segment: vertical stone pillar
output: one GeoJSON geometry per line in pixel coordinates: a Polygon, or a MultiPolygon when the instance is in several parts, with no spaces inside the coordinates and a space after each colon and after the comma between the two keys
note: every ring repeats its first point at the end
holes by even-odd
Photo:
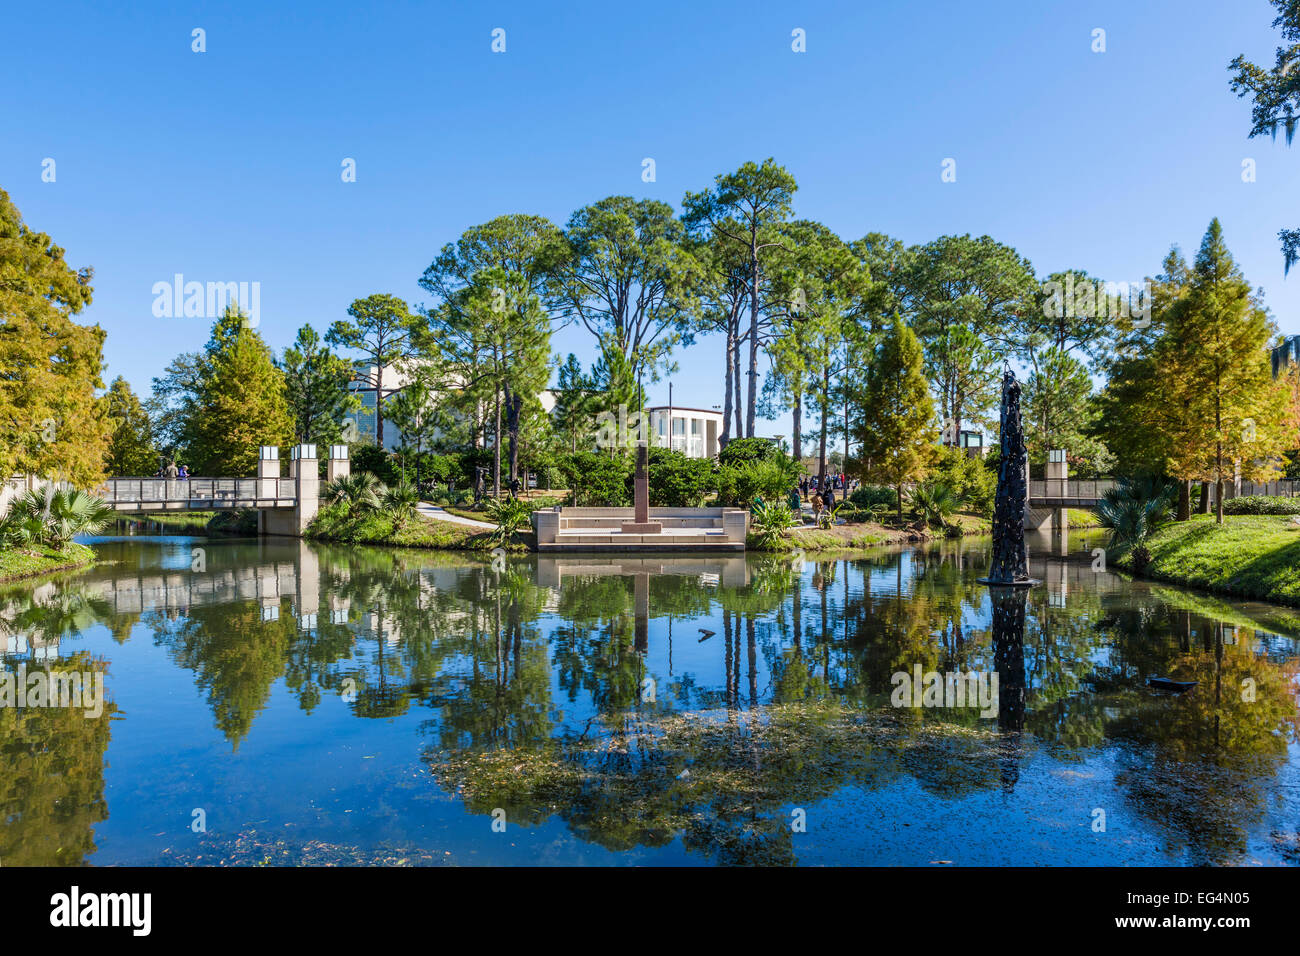
{"type": "Polygon", "coordinates": [[[294,447],[291,453],[295,483],[296,500],[295,509],[295,529],[297,534],[301,535],[317,512],[319,507],[319,479],[317,455],[317,446],[313,444],[302,444],[294,447]]]}
{"type": "Polygon", "coordinates": [[[621,527],[621,534],[661,534],[663,524],[650,521],[648,511],[648,448],[646,443],[640,441],[636,448],[636,468],[634,478],[634,518],[632,522],[624,522],[621,527]]]}
{"type": "Polygon", "coordinates": [[[648,650],[648,626],[650,605],[649,592],[649,572],[639,571],[634,574],[633,588],[634,596],[634,647],[637,652],[644,653],[648,650]]]}
{"type": "Polygon", "coordinates": [[[277,495],[277,488],[281,470],[278,447],[272,446],[260,446],[257,477],[258,481],[256,498],[261,499],[275,499],[277,495]]]}
{"type": "Polygon", "coordinates": [[[345,444],[331,445],[327,465],[326,477],[327,481],[332,481],[350,474],[349,446],[345,444]]]}
{"type": "Polygon", "coordinates": [[[638,445],[636,451],[636,461],[634,483],[634,521],[639,524],[645,524],[649,521],[648,508],[648,448],[644,445],[638,445]]]}
{"type": "MultiPolygon", "coordinates": [[[[1068,466],[1065,449],[1053,449],[1048,452],[1045,477],[1047,497],[1064,498],[1068,497],[1068,466]]],[[[1065,507],[1053,509],[1052,522],[1055,530],[1065,529],[1068,525],[1068,512],[1065,507]]]]}
{"type": "Polygon", "coordinates": [[[318,554],[304,541],[299,541],[295,571],[296,573],[295,602],[296,614],[300,628],[307,630],[316,628],[320,602],[320,566],[318,554]]]}

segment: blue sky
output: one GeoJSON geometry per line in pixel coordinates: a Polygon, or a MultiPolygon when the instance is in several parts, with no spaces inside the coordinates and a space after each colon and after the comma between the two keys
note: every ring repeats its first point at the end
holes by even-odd
{"type": "MultiPolygon", "coordinates": [[[[916,244],[946,233],[988,234],[1027,255],[1040,275],[1071,266],[1117,282],[1152,274],[1172,242],[1193,253],[1211,217],[1221,217],[1229,245],[1285,332],[1300,333],[1300,272],[1284,280],[1276,233],[1300,225],[1300,148],[1247,137],[1250,106],[1229,91],[1227,63],[1238,52],[1268,62],[1279,41],[1267,0],[1213,0],[777,3],[340,3],[304,4],[22,4],[5,11],[4,99],[0,103],[0,181],[32,227],[50,233],[74,265],[95,267],[95,300],[83,317],[106,328],[107,378],[121,373],[142,393],[171,358],[206,341],[209,320],[153,317],[153,284],[182,272],[187,280],[261,282],[261,332],[279,350],[306,321],[323,330],[356,298],[378,291],[427,302],[416,281],[440,247],[471,225],[511,211],[541,214],[562,225],[576,207],[612,194],[652,197],[673,203],[747,160],[774,156],[797,177],[796,215],[820,220],[849,240],[877,230],[916,244]],[[357,182],[340,181],[343,158],[356,159],[357,182]],[[1256,159],[1257,182],[1242,183],[1242,160],[1256,159]],[[807,53],[790,50],[794,28],[806,30],[807,53]],[[657,182],[640,179],[645,156],[656,159],[657,182]],[[190,51],[195,27],[206,30],[206,53],[190,51]],[[1093,29],[1106,30],[1106,53],[1091,52],[1093,29]],[[941,182],[941,162],[957,162],[957,182],[941,182]],[[506,29],[506,53],[490,51],[496,27],[506,29]],[[46,157],[56,160],[56,182],[40,178],[46,157]]],[[[707,338],[678,355],[674,402],[704,407],[722,402],[721,341],[707,338]]],[[[593,357],[585,331],[558,334],[555,350],[593,357]]],[[[667,400],[663,383],[649,392],[652,405],[667,400]]],[[[788,421],[761,426],[762,433],[788,432],[788,421]]]]}

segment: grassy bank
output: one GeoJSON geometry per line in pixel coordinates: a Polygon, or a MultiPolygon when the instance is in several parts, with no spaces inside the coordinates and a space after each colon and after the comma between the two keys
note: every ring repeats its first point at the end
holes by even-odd
{"type": "Polygon", "coordinates": [[[94,563],[96,556],[92,549],[82,544],[70,543],[64,550],[60,551],[45,547],[29,550],[10,548],[0,549],[0,583],[61,570],[80,568],[94,563]]]}
{"type": "Polygon", "coordinates": [[[1228,516],[1223,525],[1217,525],[1210,514],[1182,522],[1172,522],[1156,532],[1147,543],[1152,559],[1146,574],[1150,578],[1198,587],[1235,597],[1247,597],[1300,607],[1300,525],[1287,516],[1228,516]]]}
{"type": "Polygon", "coordinates": [[[1100,522],[1097,513],[1090,509],[1067,509],[1068,524],[1071,529],[1082,529],[1100,527],[1100,522]]]}
{"type": "Polygon", "coordinates": [[[257,510],[246,509],[239,511],[194,511],[147,515],[130,518],[119,518],[120,521],[133,521],[146,522],[157,527],[160,531],[177,534],[194,534],[248,536],[257,534],[257,510]]]}
{"type": "Polygon", "coordinates": [[[486,551],[493,547],[486,532],[454,523],[429,520],[419,515],[412,516],[398,529],[391,514],[377,510],[349,516],[346,506],[337,504],[322,508],[307,529],[306,536],[313,539],[354,544],[366,544],[429,549],[486,551]]]}
{"type": "MultiPolygon", "coordinates": [[[[937,538],[986,535],[991,532],[991,523],[988,519],[971,514],[961,513],[952,516],[950,523],[955,527],[952,533],[939,529],[928,529],[914,521],[901,527],[868,521],[835,525],[827,529],[804,526],[793,529],[786,535],[790,549],[797,548],[807,552],[865,550],[884,545],[932,540],[937,538]]],[[[761,550],[756,545],[751,534],[750,550],[761,550]]]]}

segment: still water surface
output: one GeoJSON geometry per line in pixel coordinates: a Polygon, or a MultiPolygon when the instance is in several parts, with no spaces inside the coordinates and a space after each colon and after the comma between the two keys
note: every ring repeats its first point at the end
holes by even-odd
{"type": "Polygon", "coordinates": [[[650,559],[519,557],[497,567],[469,556],[321,546],[298,541],[136,535],[89,539],[106,564],[49,582],[0,590],[3,668],[104,670],[109,708],[99,720],[67,708],[0,708],[0,864],[349,863],[472,864],[1300,864],[1299,611],[1235,602],[1095,571],[1088,539],[1031,538],[1031,573],[1044,582],[1024,596],[1023,625],[994,631],[990,590],[975,583],[989,565],[988,541],[937,544],[802,562],[761,556],[650,559]],[[970,708],[893,707],[894,674],[921,671],[997,673],[1000,691],[995,717],[970,708]],[[1148,689],[1149,674],[1200,681],[1183,697],[1148,689]]]}

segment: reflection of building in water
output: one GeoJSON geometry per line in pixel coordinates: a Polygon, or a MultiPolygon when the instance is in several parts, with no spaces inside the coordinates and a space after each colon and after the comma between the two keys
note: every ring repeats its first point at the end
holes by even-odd
{"type": "Polygon", "coordinates": [[[692,576],[707,586],[745,587],[750,583],[749,564],[743,555],[723,557],[704,556],[692,557],[685,555],[666,558],[602,556],[594,555],[563,557],[544,555],[537,559],[536,583],[542,588],[562,589],[564,577],[632,576],[638,574],[692,576]]]}
{"type": "Polygon", "coordinates": [[[374,612],[367,612],[363,619],[363,626],[367,632],[391,647],[397,646],[401,640],[401,626],[395,618],[374,612]]]}
{"type": "Polygon", "coordinates": [[[29,639],[27,635],[19,633],[10,633],[4,637],[4,658],[25,658],[35,661],[51,661],[59,658],[61,642],[57,637],[49,638],[34,636],[29,639]]]}

